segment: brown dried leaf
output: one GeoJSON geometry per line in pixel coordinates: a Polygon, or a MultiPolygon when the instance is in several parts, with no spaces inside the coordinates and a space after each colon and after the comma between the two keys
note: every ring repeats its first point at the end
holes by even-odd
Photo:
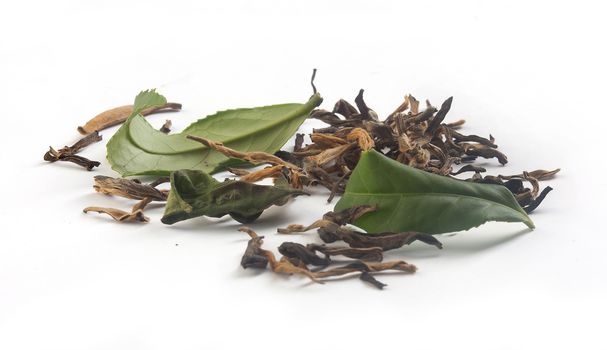
{"type": "Polygon", "coordinates": [[[282,259],[278,262],[273,252],[261,248],[263,241],[263,236],[258,236],[256,232],[247,227],[242,227],[238,230],[246,233],[251,237],[244,255],[241,261],[241,265],[245,268],[250,267],[265,268],[268,262],[272,271],[276,273],[293,274],[301,274],[308,277],[314,282],[321,283],[309,270],[295,265],[287,259],[282,259]]]}
{"type": "MultiPolygon", "coordinates": [[[[93,132],[98,131],[123,123],[130,116],[133,111],[133,105],[125,105],[102,112],[90,120],[83,126],[79,126],[77,129],[79,133],[86,135],[93,132]]],[[[153,108],[149,108],[142,111],[141,115],[145,116],[156,113],[171,111],[181,111],[182,105],[178,103],[168,103],[162,106],[153,108]]]]}
{"type": "Polygon", "coordinates": [[[90,211],[106,214],[110,216],[115,220],[119,222],[124,222],[128,221],[135,222],[149,222],[149,218],[143,214],[143,210],[147,204],[152,200],[148,198],[146,198],[135,204],[130,213],[122,210],[113,208],[93,207],[88,207],[83,210],[84,213],[88,213],[90,211]]]}
{"type": "Polygon", "coordinates": [[[66,146],[56,151],[53,147],[49,146],[49,150],[44,154],[43,159],[50,162],[61,161],[65,161],[74,163],[83,167],[90,171],[94,167],[100,166],[100,162],[90,160],[84,157],[77,155],[76,154],[89,145],[102,140],[102,136],[97,133],[99,132],[94,132],[82,138],[70,147],[66,146]]]}
{"type": "Polygon", "coordinates": [[[94,177],[95,183],[93,187],[98,192],[105,194],[118,196],[126,198],[142,200],[142,199],[147,198],[157,201],[166,201],[167,197],[167,193],[156,189],[154,186],[142,184],[135,181],[122,178],[115,178],[99,175],[94,177]]]}
{"type": "Polygon", "coordinates": [[[358,144],[359,148],[364,151],[370,150],[375,147],[375,143],[369,134],[364,129],[360,128],[355,128],[346,136],[346,140],[350,142],[354,142],[358,144]]]}

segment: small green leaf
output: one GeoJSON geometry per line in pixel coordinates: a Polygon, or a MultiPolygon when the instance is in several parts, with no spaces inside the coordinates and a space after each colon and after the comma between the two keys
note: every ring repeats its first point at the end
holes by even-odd
{"type": "Polygon", "coordinates": [[[284,205],[290,198],[307,193],[295,189],[273,186],[264,186],[241,181],[229,180],[222,182],[217,181],[210,175],[204,172],[195,170],[180,170],[172,173],[170,178],[171,182],[171,189],[168,197],[164,215],[161,221],[166,224],[172,224],[176,222],[200,216],[219,217],[229,215],[241,223],[249,223],[258,218],[264,210],[273,205],[284,205]]]}
{"type": "MultiPolygon", "coordinates": [[[[222,170],[229,164],[227,157],[196,142],[186,138],[187,135],[199,136],[224,143],[228,147],[241,151],[260,151],[271,153],[278,151],[298,129],[310,112],[322,102],[320,95],[315,93],[305,105],[295,103],[222,111],[193,123],[181,133],[167,135],[153,128],[143,117],[136,115],[129,118],[107,144],[107,156],[112,168],[123,176],[142,175],[167,175],[171,172],[182,169],[194,169],[212,173],[222,170]]],[[[141,101],[150,101],[142,98],[141,101]]]]}
{"type": "Polygon", "coordinates": [[[465,230],[478,226],[488,221],[521,222],[533,229],[534,224],[505,186],[473,183],[450,178],[430,173],[401,164],[375,151],[371,150],[363,153],[359,162],[350,178],[344,194],[335,207],[336,211],[359,205],[378,205],[378,211],[363,215],[354,224],[369,232],[393,231],[391,232],[412,231],[435,234],[465,230]]]}
{"type": "Polygon", "coordinates": [[[168,103],[165,97],[157,93],[155,89],[141,91],[138,95],[137,95],[134,102],[132,116],[140,114],[144,110],[150,108],[160,107],[168,103]]]}

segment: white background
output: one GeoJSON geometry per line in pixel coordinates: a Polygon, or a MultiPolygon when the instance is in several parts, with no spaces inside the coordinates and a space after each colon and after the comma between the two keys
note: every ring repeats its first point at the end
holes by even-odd
{"type": "MultiPolygon", "coordinates": [[[[605,348],[604,328],[607,305],[605,206],[606,186],[604,161],[606,54],[604,9],[596,2],[525,2],[352,1],[196,2],[160,1],[58,1],[22,1],[3,4],[0,13],[0,93],[1,99],[0,168],[0,349],[288,349],[335,348],[488,349],[605,348]],[[305,101],[311,93],[308,80],[313,67],[319,69],[316,83],[329,110],[338,98],[353,100],[359,88],[365,88],[367,103],[385,118],[408,92],[439,105],[446,97],[455,96],[449,119],[467,118],[466,133],[493,134],[511,162],[504,168],[487,163],[493,173],[561,167],[558,178],[547,183],[555,189],[532,217],[538,229],[528,233],[521,224],[494,224],[441,238],[446,247],[441,251],[418,244],[388,254],[389,259],[403,259],[420,267],[417,275],[385,275],[379,278],[390,286],[380,292],[354,278],[317,286],[304,279],[242,270],[238,263],[248,240],[235,221],[198,219],[168,227],[159,222],[163,208],[151,206],[149,224],[118,224],[101,215],[81,213],[89,205],[129,207],[133,202],[98,195],[92,190],[93,174],[115,175],[105,162],[105,145],[116,128],[102,132],[104,141],[85,150],[83,154],[104,164],[90,173],[70,164],[46,164],[41,159],[48,146],[61,147],[78,139],[76,127],[106,108],[129,103],[139,90],[155,87],[171,100],[184,103],[183,113],[149,117],[155,127],[172,118],[176,132],[198,118],[221,109],[305,101]]],[[[312,221],[332,207],[325,204],[326,193],[318,189],[315,195],[265,213],[252,227],[266,236],[267,247],[274,248],[286,238],[274,234],[276,227],[312,221]]],[[[315,233],[292,238],[302,243],[317,240],[315,233]]]]}

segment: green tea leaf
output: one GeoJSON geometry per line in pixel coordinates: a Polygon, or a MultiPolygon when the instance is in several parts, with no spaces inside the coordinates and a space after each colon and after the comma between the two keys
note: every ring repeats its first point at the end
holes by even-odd
{"type": "Polygon", "coordinates": [[[497,185],[481,184],[468,182],[433,174],[404,165],[372,150],[363,153],[348,182],[345,193],[335,207],[336,211],[359,205],[378,205],[378,211],[363,215],[354,224],[369,232],[394,231],[415,231],[433,234],[467,230],[489,221],[522,222],[530,228],[534,228],[534,224],[506,187],[497,185]]]}
{"type": "Polygon", "coordinates": [[[167,175],[172,171],[183,169],[194,169],[212,173],[219,171],[229,164],[227,157],[185,137],[189,135],[195,135],[224,143],[228,147],[241,151],[261,151],[271,153],[278,151],[298,129],[310,112],[322,102],[320,95],[315,93],[306,104],[284,104],[253,108],[238,109],[222,111],[193,123],[181,133],[167,135],[153,128],[143,117],[137,115],[130,117],[117,132],[107,145],[107,156],[112,168],[123,176],[142,175],[167,175]]]}
{"type": "Polygon", "coordinates": [[[166,104],[167,102],[166,98],[158,93],[157,93],[155,89],[141,91],[138,95],[137,95],[134,102],[132,116],[140,114],[144,110],[150,108],[160,107],[166,104]]]}
{"type": "Polygon", "coordinates": [[[180,170],[172,173],[170,178],[171,182],[171,189],[168,197],[164,215],[161,221],[166,224],[171,224],[184,220],[200,216],[219,217],[229,215],[241,223],[249,223],[258,218],[264,210],[273,205],[284,205],[290,198],[307,193],[302,191],[284,187],[258,185],[242,181],[228,180],[221,182],[217,181],[210,175],[204,172],[196,170],[180,170]]]}

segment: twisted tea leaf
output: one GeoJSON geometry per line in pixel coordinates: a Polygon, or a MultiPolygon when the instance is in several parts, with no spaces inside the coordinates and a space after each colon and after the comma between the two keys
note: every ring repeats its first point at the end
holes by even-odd
{"type": "Polygon", "coordinates": [[[294,189],[283,187],[257,185],[243,181],[227,180],[223,182],[217,181],[209,174],[196,170],[181,170],[171,173],[171,186],[164,215],[161,221],[166,224],[172,224],[176,222],[200,216],[219,217],[227,215],[242,223],[252,222],[261,215],[264,210],[273,205],[284,205],[290,198],[308,193],[294,189]]]}

